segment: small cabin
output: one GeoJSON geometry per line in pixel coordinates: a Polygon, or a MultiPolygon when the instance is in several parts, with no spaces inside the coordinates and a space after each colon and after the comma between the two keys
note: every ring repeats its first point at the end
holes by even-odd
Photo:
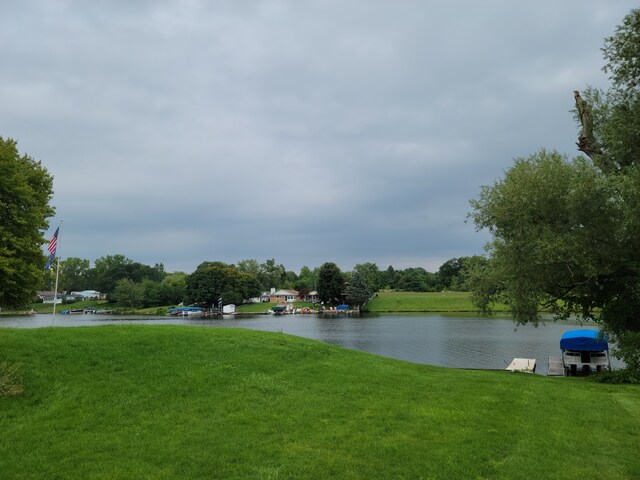
{"type": "Polygon", "coordinates": [[[566,376],[587,375],[594,373],[600,372],[604,369],[611,369],[610,362],[608,343],[605,337],[598,330],[589,330],[585,329],[565,332],[560,341],[560,347],[562,351],[562,361],[566,376]]]}

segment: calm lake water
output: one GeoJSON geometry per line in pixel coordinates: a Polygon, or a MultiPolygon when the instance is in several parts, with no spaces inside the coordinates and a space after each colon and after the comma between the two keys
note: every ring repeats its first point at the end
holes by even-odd
{"type": "Polygon", "coordinates": [[[379,355],[419,363],[449,367],[477,369],[503,369],[516,357],[533,358],[537,360],[536,373],[547,374],[548,356],[560,356],[559,341],[565,331],[580,328],[597,328],[591,325],[585,326],[570,322],[555,322],[551,320],[538,326],[516,326],[512,320],[504,318],[484,318],[435,314],[370,314],[359,316],[341,316],[289,315],[284,316],[248,315],[225,316],[218,319],[202,319],[191,317],[156,317],[93,315],[56,315],[52,322],[52,316],[41,314],[23,317],[0,316],[0,327],[27,328],[91,326],[119,324],[172,324],[217,327],[243,328],[256,330],[280,332],[317,340],[379,355]]]}

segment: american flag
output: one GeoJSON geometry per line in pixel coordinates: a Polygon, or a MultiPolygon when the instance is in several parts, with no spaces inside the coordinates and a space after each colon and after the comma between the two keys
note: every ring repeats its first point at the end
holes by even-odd
{"type": "Polygon", "coordinates": [[[55,255],[57,246],[57,242],[59,227],[58,227],[49,243],[48,248],[50,255],[55,255]]]}
{"type": "Polygon", "coordinates": [[[58,227],[49,243],[47,249],[50,254],[45,267],[45,271],[49,269],[51,265],[51,263],[55,257],[56,250],[57,246],[57,241],[58,237],[59,227],[58,227]]]}

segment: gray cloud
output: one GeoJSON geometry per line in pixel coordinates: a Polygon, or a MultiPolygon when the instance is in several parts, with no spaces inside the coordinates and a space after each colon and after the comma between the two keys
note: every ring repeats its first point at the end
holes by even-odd
{"type": "Polygon", "coordinates": [[[55,177],[56,220],[64,218],[60,254],[92,259],[118,252],[145,263],[163,262],[169,270],[191,271],[203,260],[275,259],[293,270],[333,260],[346,270],[366,260],[398,268],[421,266],[433,270],[450,257],[479,254],[488,237],[465,222],[470,199],[477,196],[480,186],[498,179],[515,157],[525,156],[544,146],[574,155],[576,127],[570,113],[573,89],[607,85],[600,52],[603,37],[609,36],[636,2],[544,1],[527,4],[496,0],[485,2],[362,1],[92,2],[31,0],[6,6],[0,25],[0,59],[5,67],[0,74],[0,135],[17,139],[21,151],[41,160],[55,177]]]}

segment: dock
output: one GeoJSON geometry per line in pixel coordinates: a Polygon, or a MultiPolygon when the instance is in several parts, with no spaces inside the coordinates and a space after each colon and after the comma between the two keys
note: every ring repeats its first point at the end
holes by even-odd
{"type": "Polygon", "coordinates": [[[507,370],[514,372],[531,373],[535,373],[536,363],[536,359],[522,358],[514,358],[506,369],[507,370]]]}
{"type": "Polygon", "coordinates": [[[561,357],[549,357],[548,362],[548,371],[547,376],[565,376],[565,371],[563,363],[561,357]]]}

